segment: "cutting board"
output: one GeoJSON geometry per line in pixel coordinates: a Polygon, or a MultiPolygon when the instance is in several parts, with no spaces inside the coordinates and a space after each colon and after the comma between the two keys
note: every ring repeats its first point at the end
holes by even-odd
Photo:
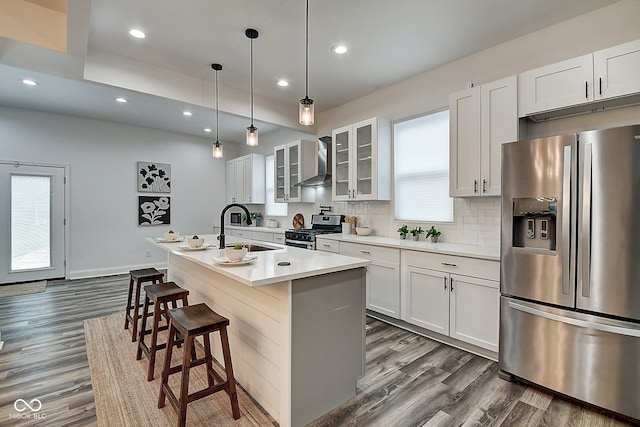
{"type": "Polygon", "coordinates": [[[304,228],[304,218],[302,214],[299,213],[295,215],[293,219],[293,227],[296,229],[300,229],[304,228]]]}

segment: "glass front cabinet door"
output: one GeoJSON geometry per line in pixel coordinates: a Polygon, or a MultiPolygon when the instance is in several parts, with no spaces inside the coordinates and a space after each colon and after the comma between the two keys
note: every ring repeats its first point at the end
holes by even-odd
{"type": "Polygon", "coordinates": [[[342,200],[350,201],[367,200],[390,200],[391,194],[391,133],[390,122],[381,118],[375,118],[337,129],[332,132],[333,142],[332,152],[333,164],[332,199],[337,201],[342,200]]]}

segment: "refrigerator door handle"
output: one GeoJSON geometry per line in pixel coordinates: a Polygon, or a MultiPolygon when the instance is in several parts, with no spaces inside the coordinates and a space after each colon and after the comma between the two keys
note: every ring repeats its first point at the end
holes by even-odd
{"type": "Polygon", "coordinates": [[[583,297],[589,298],[590,294],[590,257],[591,251],[590,247],[591,237],[591,201],[592,179],[592,143],[585,143],[584,148],[584,167],[582,187],[582,207],[581,244],[578,245],[578,281],[583,297]]]}
{"type": "Polygon", "coordinates": [[[527,313],[536,316],[542,317],[551,320],[579,327],[588,328],[599,331],[640,338],[640,329],[634,329],[618,326],[588,321],[551,313],[511,301],[509,301],[508,304],[509,308],[527,313]]]}
{"type": "Polygon", "coordinates": [[[570,244],[571,212],[570,206],[571,196],[571,184],[572,146],[565,146],[563,155],[562,208],[562,262],[563,266],[562,279],[562,293],[568,295],[571,289],[570,276],[570,244]]]}

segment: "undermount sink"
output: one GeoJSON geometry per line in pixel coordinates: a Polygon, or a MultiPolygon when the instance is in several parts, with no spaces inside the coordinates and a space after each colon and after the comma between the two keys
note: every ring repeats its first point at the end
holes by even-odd
{"type": "MultiPolygon", "coordinates": [[[[243,247],[247,247],[248,252],[252,252],[267,251],[281,249],[277,247],[272,247],[253,244],[242,244],[243,247]]],[[[229,244],[225,246],[228,247],[233,247],[236,245],[234,244],[229,244]]]]}

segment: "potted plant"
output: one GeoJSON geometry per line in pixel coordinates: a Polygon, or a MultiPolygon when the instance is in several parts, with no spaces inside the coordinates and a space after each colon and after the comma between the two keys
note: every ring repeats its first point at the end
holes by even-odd
{"type": "Polygon", "coordinates": [[[258,226],[258,222],[262,219],[262,214],[259,212],[251,212],[250,215],[250,217],[252,221],[252,226],[258,226]]]}
{"type": "Polygon", "coordinates": [[[400,238],[402,239],[406,239],[406,237],[409,232],[407,225],[403,225],[397,230],[400,234],[400,238]]]}
{"type": "Polygon", "coordinates": [[[438,239],[438,238],[441,234],[441,232],[437,230],[433,225],[427,232],[426,237],[430,237],[430,238],[433,243],[437,243],[438,239]]]}
{"type": "Polygon", "coordinates": [[[418,227],[414,228],[409,232],[413,235],[413,240],[419,240],[419,236],[425,232],[419,225],[418,227]]]}

